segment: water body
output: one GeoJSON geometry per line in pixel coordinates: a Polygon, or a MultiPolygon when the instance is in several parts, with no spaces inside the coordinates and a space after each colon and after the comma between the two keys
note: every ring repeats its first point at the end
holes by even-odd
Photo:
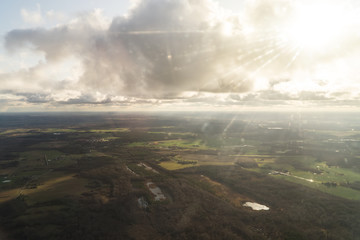
{"type": "Polygon", "coordinates": [[[251,207],[253,211],[254,210],[258,211],[261,210],[269,210],[270,208],[264,205],[259,204],[254,202],[247,202],[244,204],[242,205],[246,207],[251,207]]]}

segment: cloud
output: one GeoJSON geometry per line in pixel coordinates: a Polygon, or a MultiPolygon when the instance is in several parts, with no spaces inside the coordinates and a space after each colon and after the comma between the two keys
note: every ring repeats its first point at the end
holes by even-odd
{"type": "Polygon", "coordinates": [[[48,10],[45,15],[48,20],[51,20],[57,22],[63,22],[67,20],[68,18],[64,13],[52,10],[48,10]]]}
{"type": "MultiPolygon", "coordinates": [[[[104,37],[96,39],[94,50],[89,52],[90,56],[85,63],[86,71],[81,81],[87,85],[102,89],[102,91],[112,91],[130,96],[161,97],[168,95],[176,95],[184,91],[198,90],[203,91],[227,91],[231,88],[235,91],[241,90],[237,85],[228,80],[218,81],[222,74],[222,69],[233,66],[237,54],[220,46],[226,46],[228,39],[221,35],[220,29],[222,22],[218,22],[213,13],[208,10],[215,8],[212,2],[203,0],[196,1],[140,1],[131,11],[127,17],[119,17],[114,19],[104,37]],[[100,75],[102,82],[98,81],[100,75]]],[[[242,82],[241,77],[237,81],[242,82]]]]}
{"type": "Polygon", "coordinates": [[[44,18],[43,20],[41,9],[39,4],[37,4],[36,7],[37,7],[36,10],[28,10],[23,8],[20,12],[23,19],[25,23],[33,24],[36,25],[40,24],[44,22],[44,18]]]}
{"type": "Polygon", "coordinates": [[[216,5],[209,0],[185,1],[139,1],[137,5],[132,8],[127,16],[117,17],[109,24],[103,18],[100,10],[96,10],[89,14],[85,14],[65,25],[49,29],[36,29],[14,30],[8,33],[6,37],[6,46],[9,51],[15,51],[21,47],[32,46],[34,50],[45,53],[47,62],[58,61],[71,55],[75,55],[81,59],[84,69],[84,75],[78,80],[87,90],[96,89],[104,93],[132,96],[155,97],[161,98],[167,95],[175,96],[184,91],[196,90],[217,92],[226,91],[244,91],[249,89],[248,82],[241,82],[246,77],[241,75],[222,78],[223,73],[232,66],[235,68],[237,53],[226,47],[228,43],[235,41],[222,35],[221,30],[223,23],[218,19],[220,15],[212,11],[220,11],[216,5]]]}
{"type": "MultiPolygon", "coordinates": [[[[137,0],[126,14],[110,20],[104,16],[101,9],[81,14],[64,24],[49,28],[14,29],[5,36],[5,47],[11,53],[16,53],[19,49],[28,48],[44,55],[45,60],[28,69],[0,75],[1,89],[15,91],[19,84],[29,95],[22,95],[27,102],[48,102],[64,104],[121,104],[142,103],[157,104],[176,101],[186,103],[241,104],[252,101],[309,101],[338,99],[336,92],[348,93],[358,79],[353,79],[356,74],[359,45],[353,38],[349,38],[341,49],[332,49],[327,53],[308,55],[298,49],[287,39],[282,30],[291,19],[297,6],[296,1],[284,0],[247,0],[243,12],[240,16],[230,15],[211,0],[137,0]],[[58,76],[50,74],[54,68],[58,69],[58,76]],[[342,77],[351,72],[345,82],[342,77]],[[339,53],[345,54],[339,62],[339,53]],[[190,96],[186,93],[197,93],[190,96]]],[[[51,10],[42,15],[39,4],[36,11],[21,10],[25,21],[40,24],[45,18],[62,19],[66,17],[51,10]]]]}
{"type": "Polygon", "coordinates": [[[30,27],[51,26],[55,25],[55,26],[62,23],[66,23],[69,19],[69,17],[65,14],[61,12],[53,10],[49,10],[45,11],[42,10],[40,4],[36,4],[36,9],[27,9],[23,8],[20,10],[20,14],[26,26],[30,27]]]}

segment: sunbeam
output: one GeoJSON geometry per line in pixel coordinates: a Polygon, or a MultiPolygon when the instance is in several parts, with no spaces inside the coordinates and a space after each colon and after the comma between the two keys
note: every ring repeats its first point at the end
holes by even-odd
{"type": "Polygon", "coordinates": [[[295,61],[301,52],[301,48],[295,48],[295,52],[293,56],[287,65],[286,64],[285,70],[289,69],[290,67],[295,61]]]}

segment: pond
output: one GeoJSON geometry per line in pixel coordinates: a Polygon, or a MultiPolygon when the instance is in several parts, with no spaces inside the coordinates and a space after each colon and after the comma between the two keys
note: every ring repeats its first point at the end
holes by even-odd
{"type": "Polygon", "coordinates": [[[253,211],[254,210],[258,211],[261,210],[269,210],[269,207],[268,207],[264,205],[259,204],[254,202],[247,202],[244,204],[242,205],[246,207],[251,207],[253,211]]]}

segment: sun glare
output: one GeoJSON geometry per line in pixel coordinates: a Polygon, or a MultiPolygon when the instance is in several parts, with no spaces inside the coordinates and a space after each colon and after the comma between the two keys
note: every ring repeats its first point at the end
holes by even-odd
{"type": "Polygon", "coordinates": [[[222,35],[227,36],[227,37],[231,36],[233,31],[233,27],[231,23],[227,22],[224,22],[222,28],[222,35]]]}
{"type": "Polygon", "coordinates": [[[339,4],[328,4],[324,2],[322,3],[315,3],[297,6],[292,19],[289,23],[286,30],[289,40],[295,45],[300,47],[304,50],[315,51],[322,51],[327,50],[343,37],[343,31],[350,22],[346,12],[344,11],[344,7],[339,4]]]}

